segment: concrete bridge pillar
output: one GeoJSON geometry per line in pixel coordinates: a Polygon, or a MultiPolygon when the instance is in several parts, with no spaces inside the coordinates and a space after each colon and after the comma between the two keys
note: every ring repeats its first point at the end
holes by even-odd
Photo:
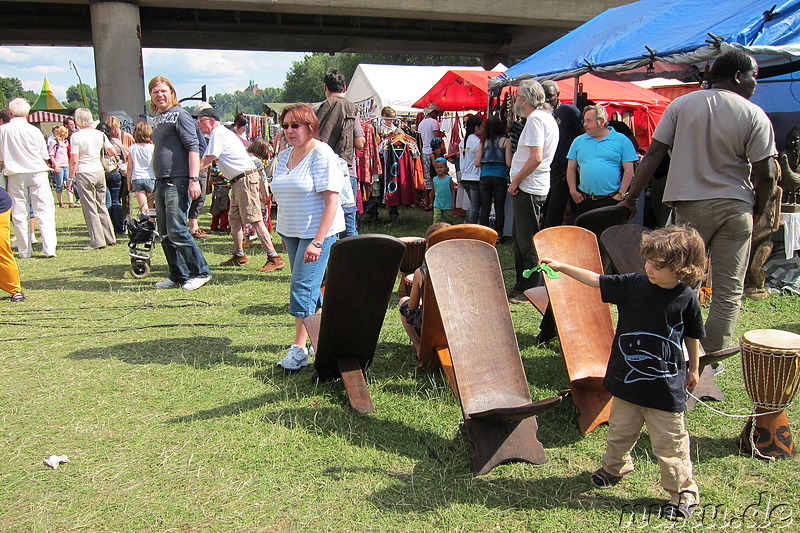
{"type": "Polygon", "coordinates": [[[92,34],[100,115],[101,121],[110,115],[118,116],[123,124],[123,128],[130,131],[135,124],[144,118],[146,112],[145,107],[143,68],[139,5],[130,2],[98,1],[90,4],[92,34]]]}

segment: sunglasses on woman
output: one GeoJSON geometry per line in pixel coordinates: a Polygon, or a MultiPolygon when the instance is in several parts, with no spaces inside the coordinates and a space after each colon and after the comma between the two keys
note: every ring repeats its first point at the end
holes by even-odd
{"type": "Polygon", "coordinates": [[[289,128],[294,129],[299,129],[299,128],[304,125],[300,123],[296,123],[288,124],[285,123],[281,124],[281,129],[285,130],[289,128]]]}

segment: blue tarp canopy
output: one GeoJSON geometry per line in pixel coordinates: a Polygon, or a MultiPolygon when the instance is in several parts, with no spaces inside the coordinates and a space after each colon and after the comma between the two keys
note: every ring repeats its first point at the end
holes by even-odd
{"type": "Polygon", "coordinates": [[[494,78],[490,86],[504,85],[530,78],[554,80],[577,76],[590,72],[602,77],[632,81],[653,77],[684,79],[700,72],[719,55],[733,48],[743,49],[755,56],[759,64],[760,77],[800,70],[800,0],[777,2],[772,0],[641,0],[640,1],[608,10],[510,68],[500,77],[494,78]]]}

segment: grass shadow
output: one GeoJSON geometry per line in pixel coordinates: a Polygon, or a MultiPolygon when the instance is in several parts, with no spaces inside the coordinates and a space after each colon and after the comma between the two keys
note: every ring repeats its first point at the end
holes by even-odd
{"type": "MultiPolygon", "coordinates": [[[[114,345],[75,351],[68,355],[67,358],[77,360],[114,358],[129,364],[183,364],[199,369],[207,369],[217,365],[226,365],[240,367],[248,367],[261,366],[266,362],[262,359],[238,356],[241,351],[229,337],[197,336],[174,338],[164,338],[145,341],[121,343],[114,345]]],[[[264,345],[257,348],[258,351],[271,352],[281,349],[279,345],[264,345]]],[[[245,351],[252,352],[252,348],[248,347],[245,351]]]]}

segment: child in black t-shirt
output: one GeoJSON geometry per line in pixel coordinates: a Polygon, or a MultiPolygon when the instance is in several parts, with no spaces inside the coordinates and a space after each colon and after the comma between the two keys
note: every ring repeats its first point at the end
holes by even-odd
{"type": "Polygon", "coordinates": [[[600,489],[611,488],[633,469],[630,452],[637,441],[643,425],[647,425],[654,452],[660,465],[662,485],[671,497],[663,509],[663,516],[669,520],[682,521],[690,517],[694,508],[699,504],[699,489],[693,480],[688,437],[683,416],[686,397],[685,387],[694,388],[699,380],[699,340],[705,335],[698,298],[690,287],[705,274],[706,255],[702,239],[695,229],[672,226],[651,232],[643,237],[641,248],[647,274],[631,274],[607,276],[542,257],[541,262],[587,285],[600,288],[602,300],[618,305],[619,319],[603,386],[613,397],[610,413],[607,446],[599,469],[591,475],[591,484],[600,489]],[[688,353],[688,370],[682,347],[684,342],[688,353]]]}

